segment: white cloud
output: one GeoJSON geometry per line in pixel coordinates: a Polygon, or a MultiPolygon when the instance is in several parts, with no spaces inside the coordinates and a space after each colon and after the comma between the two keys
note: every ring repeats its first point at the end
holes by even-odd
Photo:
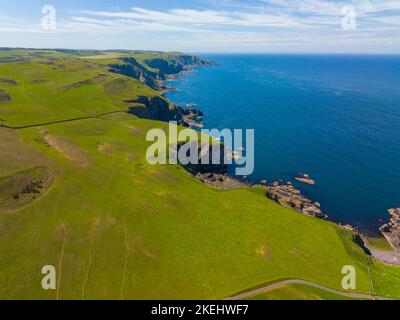
{"type": "MultiPolygon", "coordinates": [[[[51,33],[76,34],[76,38],[83,38],[88,35],[92,36],[113,35],[122,39],[124,36],[137,39],[147,39],[149,46],[170,44],[175,45],[177,50],[193,50],[206,51],[211,48],[223,50],[227,48],[231,50],[249,49],[253,51],[271,49],[269,50],[295,48],[302,51],[343,47],[343,51],[369,46],[378,48],[391,45],[395,50],[400,51],[400,0],[347,0],[341,1],[297,0],[261,0],[256,4],[251,5],[233,0],[220,2],[214,6],[201,9],[190,9],[176,8],[162,11],[136,7],[126,11],[82,11],[57,22],[57,29],[51,33]],[[354,5],[357,15],[357,30],[345,31],[341,29],[342,7],[349,4],[354,5]]],[[[50,33],[40,29],[40,22],[30,21],[0,16],[0,31],[6,33],[50,33]]]]}
{"type": "Polygon", "coordinates": [[[94,16],[112,18],[123,18],[140,21],[156,21],[160,23],[171,24],[197,25],[224,26],[266,27],[270,26],[287,27],[297,26],[301,24],[299,20],[293,17],[285,15],[277,15],[266,13],[241,12],[237,11],[232,12],[209,10],[179,9],[173,9],[165,12],[150,10],[134,7],[132,11],[124,12],[85,11],[84,13],[94,16]]]}

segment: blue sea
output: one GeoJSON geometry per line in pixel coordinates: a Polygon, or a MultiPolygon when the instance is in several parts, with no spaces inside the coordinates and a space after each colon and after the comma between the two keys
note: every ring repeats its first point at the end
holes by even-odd
{"type": "Polygon", "coordinates": [[[255,172],[249,179],[254,181],[282,179],[293,182],[308,198],[321,203],[323,211],[329,215],[330,220],[357,225],[365,231],[376,232],[379,226],[389,218],[387,208],[400,207],[400,56],[369,55],[208,55],[203,57],[216,62],[217,66],[197,68],[194,74],[185,75],[171,84],[179,90],[167,93],[167,97],[176,104],[195,103],[205,114],[205,128],[255,129],[255,172]],[[317,186],[310,186],[296,182],[293,177],[300,172],[309,174],[317,182],[317,186]]]}

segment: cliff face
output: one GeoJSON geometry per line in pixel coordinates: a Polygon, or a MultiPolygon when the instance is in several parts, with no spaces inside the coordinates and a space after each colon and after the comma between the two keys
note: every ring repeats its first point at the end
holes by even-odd
{"type": "Polygon", "coordinates": [[[184,108],[174,105],[170,104],[167,100],[159,96],[148,97],[146,96],[141,96],[136,100],[124,101],[130,103],[135,103],[131,108],[130,106],[128,112],[137,116],[140,118],[163,121],[167,122],[172,121],[176,121],[180,125],[190,127],[196,127],[200,126],[199,119],[203,118],[203,114],[200,110],[188,108],[184,108]]]}
{"type": "Polygon", "coordinates": [[[136,60],[132,57],[128,58],[121,58],[122,64],[110,64],[110,71],[116,73],[128,76],[137,79],[142,83],[156,90],[160,90],[164,88],[157,80],[158,76],[157,74],[147,69],[136,60]]]}
{"type": "MultiPolygon", "coordinates": [[[[130,57],[120,58],[121,63],[114,63],[109,65],[110,71],[116,73],[137,79],[142,83],[158,91],[165,89],[163,82],[169,75],[174,75],[186,70],[190,66],[195,66],[210,65],[211,63],[199,57],[187,55],[175,54],[177,55],[160,55],[140,62],[134,57],[130,57]]],[[[184,108],[172,105],[166,100],[159,96],[150,97],[141,96],[137,100],[127,101],[136,104],[129,108],[129,112],[141,118],[163,121],[177,121],[178,124],[190,127],[199,126],[198,119],[203,116],[200,110],[184,108]]]]}
{"type": "Polygon", "coordinates": [[[110,71],[137,79],[146,85],[156,90],[163,90],[165,87],[162,81],[166,80],[168,75],[174,75],[186,70],[190,66],[197,66],[210,65],[211,63],[197,56],[183,55],[176,55],[174,56],[162,56],[144,60],[144,65],[139,62],[133,57],[120,58],[121,63],[115,63],[110,65],[110,71]],[[146,65],[152,69],[158,70],[158,72],[154,72],[145,67],[146,65]]]}
{"type": "Polygon", "coordinates": [[[211,63],[201,58],[196,56],[184,55],[178,55],[167,59],[163,58],[159,58],[149,59],[145,60],[145,63],[151,68],[159,70],[158,77],[161,80],[165,80],[168,75],[172,75],[177,74],[187,69],[188,66],[200,66],[209,65],[211,63]]]}
{"type": "Polygon", "coordinates": [[[132,102],[136,104],[136,105],[129,108],[129,113],[133,114],[141,118],[148,119],[163,121],[175,121],[180,122],[182,118],[181,113],[178,107],[174,106],[170,107],[170,104],[164,99],[158,96],[148,97],[142,96],[135,100],[126,102],[132,102]]]}

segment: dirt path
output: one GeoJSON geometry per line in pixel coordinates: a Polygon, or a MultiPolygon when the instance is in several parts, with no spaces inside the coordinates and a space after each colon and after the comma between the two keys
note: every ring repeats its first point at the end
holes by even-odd
{"type": "Polygon", "coordinates": [[[312,282],[298,279],[293,279],[287,280],[282,281],[266,286],[260,288],[245,292],[229,298],[225,300],[239,300],[253,296],[257,294],[266,292],[281,288],[288,285],[296,284],[300,284],[305,285],[345,297],[357,299],[382,300],[392,300],[392,299],[384,297],[369,295],[371,294],[365,294],[345,292],[335,290],[312,282]]]}

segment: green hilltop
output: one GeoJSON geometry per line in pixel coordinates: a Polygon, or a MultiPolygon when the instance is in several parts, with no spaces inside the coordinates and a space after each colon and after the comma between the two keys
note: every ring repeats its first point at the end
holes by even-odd
{"type": "MultiPolygon", "coordinates": [[[[144,157],[149,144],[144,137],[150,128],[168,128],[168,123],[160,121],[167,114],[176,114],[175,107],[163,98],[161,81],[187,64],[208,65],[207,61],[184,54],[136,51],[90,51],[1,49],[0,57],[0,299],[221,299],[286,279],[302,279],[341,291],[342,266],[353,265],[357,272],[357,293],[369,293],[392,298],[400,298],[400,268],[384,265],[369,258],[352,240],[352,232],[341,229],[333,223],[306,216],[268,200],[262,187],[245,188],[221,192],[198,181],[179,165],[149,165],[144,157]],[[57,273],[57,289],[48,291],[41,289],[43,265],[55,265],[57,273]],[[136,108],[152,108],[153,97],[158,97],[158,109],[142,119],[135,115],[136,108]],[[151,102],[144,106],[140,103],[140,96],[151,102]]],[[[287,290],[281,289],[263,298],[334,298],[334,296],[299,285],[287,290]]]]}

